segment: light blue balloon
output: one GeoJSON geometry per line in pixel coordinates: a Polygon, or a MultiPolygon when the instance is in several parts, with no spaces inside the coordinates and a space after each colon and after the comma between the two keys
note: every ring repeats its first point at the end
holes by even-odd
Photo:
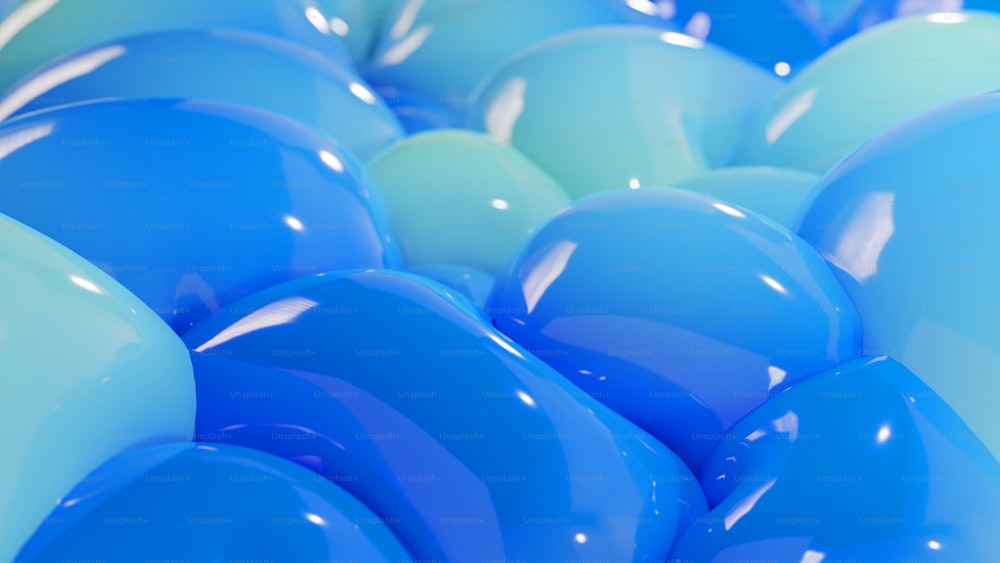
{"type": "Polygon", "coordinates": [[[349,70],[309,49],[284,40],[260,34],[229,30],[164,32],[130,37],[93,47],[62,59],[18,83],[0,103],[0,119],[58,105],[104,98],[143,98],[154,97],[195,98],[247,105],[277,113],[296,120],[332,137],[363,160],[403,136],[403,129],[385,103],[349,70]]]}
{"type": "Polygon", "coordinates": [[[329,25],[332,32],[342,38],[344,44],[355,63],[362,63],[369,57],[384,23],[384,4],[389,0],[316,0],[325,16],[329,17],[329,25]]]}
{"type": "Polygon", "coordinates": [[[494,282],[494,276],[471,267],[449,264],[434,264],[408,268],[409,272],[428,278],[454,290],[466,298],[480,311],[485,307],[487,299],[494,282]]]}
{"type": "Polygon", "coordinates": [[[510,61],[479,88],[471,123],[502,142],[511,144],[551,175],[575,198],[607,190],[650,185],[668,185],[724,164],[733,153],[744,129],[760,105],[778,93],[781,81],[740,59],[686,35],[639,26],[595,28],[568,33],[538,45],[510,61]]]}
{"type": "Polygon", "coordinates": [[[513,262],[500,272],[486,308],[496,327],[589,393],[664,442],[695,469],[736,422],[774,394],[818,372],[859,356],[861,337],[856,311],[819,255],[803,241],[776,224],[721,201],[680,189],[647,188],[607,193],[578,202],[538,229],[513,262]]]}
{"type": "Polygon", "coordinates": [[[582,0],[566,1],[512,0],[490,1],[468,0],[431,1],[427,2],[398,2],[368,63],[362,69],[365,76],[377,85],[398,86],[426,96],[457,110],[465,108],[476,85],[511,57],[538,42],[566,31],[597,25],[635,23],[675,28],[658,15],[646,15],[629,6],[635,0],[582,0]]]}
{"type": "Polygon", "coordinates": [[[146,444],[190,440],[194,431],[195,389],[190,360],[179,338],[149,308],[106,274],[52,240],[0,214],[0,354],[0,426],[5,430],[0,445],[0,560],[9,561],[56,504],[83,478],[107,459],[129,449],[146,444]]]}
{"type": "Polygon", "coordinates": [[[877,137],[834,168],[820,184],[798,232],[821,252],[860,311],[864,327],[864,353],[892,355],[919,376],[958,413],[993,453],[1000,458],[1000,417],[996,406],[1000,391],[1000,315],[1000,263],[991,253],[1000,243],[997,215],[1000,197],[994,181],[1000,177],[1000,161],[995,152],[1000,143],[1000,94],[987,94],[963,100],[925,114],[877,137]]]}
{"type": "Polygon", "coordinates": [[[1000,466],[955,413],[915,375],[890,358],[881,357],[854,361],[800,383],[759,407],[738,424],[698,473],[714,509],[689,530],[671,556],[677,561],[716,561],[771,559],[781,561],[901,561],[913,556],[928,557],[932,560],[991,561],[1000,557],[1000,538],[994,532],[1000,516],[1000,466]]]}
{"type": "Polygon", "coordinates": [[[716,169],[677,183],[675,187],[708,195],[747,208],[787,227],[795,227],[801,216],[803,205],[811,191],[820,182],[820,176],[813,173],[794,170],[762,166],[758,167],[737,167],[716,169]]]}
{"type": "Polygon", "coordinates": [[[385,101],[399,120],[407,134],[412,135],[418,133],[436,129],[458,128],[463,124],[463,120],[457,112],[443,105],[416,94],[391,87],[378,87],[377,92],[385,101]]]}

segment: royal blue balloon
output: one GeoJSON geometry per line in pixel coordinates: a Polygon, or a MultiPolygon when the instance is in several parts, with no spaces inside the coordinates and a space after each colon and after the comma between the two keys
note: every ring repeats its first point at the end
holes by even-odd
{"type": "Polygon", "coordinates": [[[988,94],[956,102],[918,117],[877,137],[836,166],[819,186],[798,232],[821,252],[860,311],[864,328],[864,353],[891,355],[909,368],[954,408],[996,457],[1000,457],[1000,418],[996,405],[1000,392],[1000,316],[1000,263],[992,253],[1000,243],[996,209],[1000,206],[1000,195],[994,180],[1000,177],[1000,164],[995,149],[1000,143],[1000,94],[988,94]]]}
{"type": "Polygon", "coordinates": [[[1000,466],[953,410],[913,374],[892,359],[883,357],[858,360],[806,380],[764,404],[741,421],[702,467],[699,476],[715,509],[691,528],[673,554],[677,561],[741,560],[767,556],[782,561],[812,561],[841,560],[833,554],[865,561],[898,561],[916,555],[938,560],[987,561],[1000,558],[1000,538],[994,533],[1000,514],[1000,466]]]}
{"type": "Polygon", "coordinates": [[[376,90],[393,111],[407,134],[412,135],[420,132],[437,129],[459,128],[463,123],[463,119],[453,110],[442,104],[437,103],[423,96],[392,87],[381,87],[376,90]]]}
{"type": "Polygon", "coordinates": [[[858,356],[861,337],[856,311],[815,250],[780,226],[740,208],[685,190],[646,188],[590,197],[561,212],[533,236],[516,260],[500,272],[486,308],[498,329],[529,350],[545,351],[544,360],[586,391],[664,442],[695,469],[734,423],[773,394],[806,377],[858,356]]]}
{"type": "Polygon", "coordinates": [[[477,269],[459,265],[445,264],[410,267],[407,271],[430,279],[456,291],[462,296],[469,300],[477,309],[481,310],[485,307],[487,299],[494,283],[494,277],[477,269]]]}
{"type": "Polygon", "coordinates": [[[292,463],[254,450],[232,446],[185,443],[139,449],[115,457],[91,473],[58,504],[30,541],[24,546],[16,560],[27,562],[96,560],[104,561],[355,561],[395,563],[411,559],[382,521],[348,492],[292,463]]]}
{"type": "Polygon", "coordinates": [[[331,273],[295,281],[260,292],[216,313],[184,335],[195,365],[199,410],[196,425],[199,434],[267,451],[299,463],[343,486],[383,517],[417,559],[451,561],[663,560],[668,554],[676,534],[704,512],[701,489],[680,460],[655,439],[599,404],[436,288],[409,274],[384,272],[331,273]]]}
{"type": "Polygon", "coordinates": [[[0,129],[0,210],[49,236],[105,270],[136,295],[179,332],[223,306],[258,289],[306,275],[338,268],[399,267],[399,255],[390,237],[382,201],[358,162],[327,138],[283,117],[244,107],[212,102],[143,99],[108,101],[57,108],[6,122],[0,129]]]}
{"type": "Polygon", "coordinates": [[[62,104],[115,97],[130,98],[167,97],[212,100],[256,107],[289,117],[330,136],[364,160],[404,135],[402,127],[386,104],[350,71],[314,51],[285,40],[259,34],[230,30],[173,31],[129,37],[93,47],[66,57],[30,76],[14,87],[0,103],[0,119],[62,104]]]}

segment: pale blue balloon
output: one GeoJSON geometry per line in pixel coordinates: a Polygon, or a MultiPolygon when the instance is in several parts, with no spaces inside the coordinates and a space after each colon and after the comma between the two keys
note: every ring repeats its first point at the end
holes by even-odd
{"type": "Polygon", "coordinates": [[[765,216],[787,227],[792,227],[800,217],[802,205],[814,186],[820,182],[820,176],[814,173],[788,169],[760,166],[758,167],[739,167],[716,169],[675,184],[675,187],[710,195],[746,208],[765,216]]]}
{"type": "Polygon", "coordinates": [[[508,63],[478,90],[472,123],[502,142],[512,144],[557,180],[575,198],[606,190],[647,185],[668,185],[722,165],[729,159],[744,129],[760,105],[776,95],[782,84],[777,78],[743,60],[686,35],[644,27],[612,26],[575,31],[538,45],[508,63]]]}
{"type": "Polygon", "coordinates": [[[190,440],[195,426],[195,388],[190,359],[182,342],[156,314],[104,272],[37,232],[0,214],[0,347],[0,427],[5,431],[0,443],[0,560],[9,561],[65,494],[107,459],[141,445],[190,440]]]}
{"type": "Polygon", "coordinates": [[[820,251],[861,313],[866,355],[890,354],[918,375],[964,419],[995,456],[1000,456],[1000,415],[996,406],[1000,393],[1000,263],[995,254],[1000,244],[997,210],[1000,206],[1000,192],[995,184],[1000,176],[1000,93],[973,97],[929,112],[876,138],[836,166],[820,184],[798,233],[820,251]]]}

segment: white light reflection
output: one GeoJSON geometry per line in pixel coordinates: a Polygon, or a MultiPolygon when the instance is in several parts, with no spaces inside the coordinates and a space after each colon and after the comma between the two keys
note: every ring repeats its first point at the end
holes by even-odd
{"type": "Polygon", "coordinates": [[[675,32],[665,32],[660,35],[662,41],[666,43],[678,46],[699,49],[704,46],[704,41],[693,36],[675,32]]]}
{"type": "Polygon", "coordinates": [[[289,215],[284,218],[284,220],[287,226],[295,231],[300,232],[304,232],[305,229],[303,223],[297,218],[289,215]]]}
{"type": "Polygon", "coordinates": [[[307,7],[305,13],[306,17],[311,24],[319,31],[324,34],[329,34],[331,30],[330,27],[329,22],[325,16],[315,7],[307,7]]]}
{"type": "Polygon", "coordinates": [[[712,24],[712,19],[707,13],[699,11],[693,15],[684,28],[684,32],[700,42],[704,41],[710,35],[712,24]]]}
{"type": "Polygon", "coordinates": [[[397,19],[390,30],[389,37],[394,40],[400,39],[410,32],[422,7],[423,7],[425,0],[409,0],[400,11],[397,19]]]}
{"type": "Polygon", "coordinates": [[[10,41],[14,37],[22,30],[44,14],[57,4],[59,0],[29,0],[23,3],[4,20],[0,25],[0,49],[6,46],[10,41]]]}
{"type": "Polygon", "coordinates": [[[51,134],[54,128],[53,123],[46,123],[26,129],[24,129],[0,138],[0,160],[20,149],[51,134]]]}
{"type": "Polygon", "coordinates": [[[741,218],[746,218],[747,216],[742,212],[732,206],[721,203],[714,203],[713,207],[722,212],[734,217],[741,218]]]}
{"type": "Polygon", "coordinates": [[[365,86],[357,82],[350,82],[349,87],[350,91],[360,100],[370,105],[374,105],[377,100],[374,94],[365,86]]]}
{"type": "Polygon", "coordinates": [[[927,15],[927,21],[932,23],[945,24],[958,24],[967,22],[969,18],[967,14],[956,12],[941,12],[927,15]]]}
{"type": "Polygon", "coordinates": [[[751,511],[762,496],[774,486],[776,479],[772,479],[751,494],[733,507],[726,515],[724,519],[725,530],[728,531],[744,516],[751,511]]]}
{"type": "Polygon", "coordinates": [[[632,178],[629,182],[629,188],[633,190],[638,190],[641,186],[640,181],[636,178],[632,178]]]}
{"type": "Polygon", "coordinates": [[[880,256],[895,232],[894,215],[895,193],[872,193],[866,195],[842,233],[833,254],[824,256],[832,263],[852,276],[857,282],[862,283],[868,278],[877,273],[880,256]]]}
{"type": "Polygon", "coordinates": [[[811,550],[807,550],[800,561],[800,563],[822,563],[826,556],[826,554],[821,552],[811,550]]]}
{"type": "Polygon", "coordinates": [[[311,513],[305,513],[305,517],[308,521],[320,526],[326,525],[326,521],[318,515],[311,513]]]}
{"type": "Polygon", "coordinates": [[[430,36],[433,30],[433,26],[429,24],[420,27],[388,49],[379,57],[379,63],[384,66],[392,66],[397,65],[405,61],[415,52],[419,49],[430,36]]]}
{"type": "Polygon", "coordinates": [[[330,28],[335,34],[341,37],[346,37],[350,31],[350,27],[346,21],[338,17],[332,17],[329,23],[330,28]]]}
{"type": "Polygon", "coordinates": [[[495,96],[486,113],[485,122],[487,129],[492,137],[501,143],[510,144],[515,126],[525,108],[525,96],[527,88],[527,80],[521,77],[517,77],[507,82],[495,96]]]}
{"type": "Polygon", "coordinates": [[[516,394],[520,400],[530,407],[537,407],[536,403],[532,397],[523,391],[517,391],[516,394]]]}
{"type": "Polygon", "coordinates": [[[498,210],[505,211],[509,209],[509,204],[507,201],[500,199],[494,199],[490,202],[492,207],[498,210]]]}
{"type": "Polygon", "coordinates": [[[930,540],[927,545],[931,549],[937,551],[935,550],[940,550],[942,546],[939,542],[934,540],[930,540]]]}
{"type": "Polygon", "coordinates": [[[650,0],[627,0],[626,4],[631,8],[646,15],[653,16],[657,16],[659,12],[657,4],[650,0]]]}
{"type": "Polygon", "coordinates": [[[799,430],[798,428],[799,420],[796,414],[791,411],[787,411],[786,414],[779,418],[772,421],[772,426],[775,431],[787,434],[789,442],[793,442],[797,440],[799,430]]]}
{"type": "Polygon", "coordinates": [[[780,77],[786,77],[790,74],[791,70],[791,66],[786,62],[782,61],[775,64],[774,69],[775,74],[780,77]]]}
{"type": "Polygon", "coordinates": [[[87,291],[100,295],[104,294],[104,291],[98,286],[91,281],[81,277],[75,276],[70,276],[69,280],[76,285],[87,291]]]}
{"type": "Polygon", "coordinates": [[[883,444],[888,441],[891,436],[891,428],[887,425],[883,425],[879,430],[876,436],[876,440],[878,444],[883,444]]]}
{"type": "Polygon", "coordinates": [[[344,172],[345,168],[341,160],[335,155],[325,150],[321,150],[319,154],[321,160],[324,163],[336,172],[344,172]]]}
{"type": "Polygon", "coordinates": [[[525,298],[528,313],[531,314],[548,289],[564,272],[572,255],[578,247],[577,243],[569,241],[561,241],[532,262],[535,262],[526,279],[522,279],[522,292],[525,298]]]}
{"type": "Polygon", "coordinates": [[[774,279],[766,275],[762,275],[761,278],[763,282],[771,288],[780,293],[788,296],[788,291],[784,286],[774,279]]]}
{"type": "Polygon", "coordinates": [[[292,322],[307,311],[319,305],[316,301],[301,297],[292,297],[263,307],[237,321],[222,331],[216,336],[194,350],[199,353],[225,343],[235,338],[261,329],[278,326],[292,322]]]}
{"type": "Polygon", "coordinates": [[[773,144],[777,142],[791,126],[803,116],[812,108],[819,91],[816,87],[802,93],[791,100],[787,103],[779,110],[768,124],[766,128],[766,140],[768,144],[773,144]]]}
{"type": "Polygon", "coordinates": [[[582,533],[577,533],[574,537],[575,541],[578,543],[582,544],[586,543],[587,539],[586,535],[582,533]]]}
{"type": "Polygon", "coordinates": [[[769,384],[768,391],[772,390],[783,382],[788,372],[775,366],[768,366],[769,384]]]}

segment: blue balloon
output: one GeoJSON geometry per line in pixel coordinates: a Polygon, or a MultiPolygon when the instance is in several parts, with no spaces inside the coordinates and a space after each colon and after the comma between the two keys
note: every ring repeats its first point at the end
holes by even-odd
{"type": "Polygon", "coordinates": [[[772,395],[806,377],[858,356],[861,337],[856,311],[820,257],[812,248],[783,228],[740,208],[681,189],[648,188],[618,191],[588,198],[561,212],[531,238],[516,260],[499,274],[486,308],[497,328],[530,351],[545,351],[544,360],[574,383],[664,442],[693,468],[697,468],[733,424],[772,395]]]}
{"type": "Polygon", "coordinates": [[[246,105],[274,112],[296,120],[332,137],[364,161],[404,134],[391,109],[350,71],[311,50],[288,41],[260,34],[229,30],[175,31],[135,36],[96,46],[63,59],[30,76],[14,87],[0,103],[0,119],[58,105],[104,98],[147,98],[151,97],[194,98],[246,105]]]}
{"type": "Polygon", "coordinates": [[[6,122],[0,128],[0,209],[70,248],[108,272],[180,332],[217,309],[256,290],[306,275],[339,268],[400,267],[399,254],[390,236],[382,200],[359,163],[330,140],[290,120],[269,113],[233,105],[201,101],[126,99],[55,108],[6,122]]]}
{"type": "Polygon", "coordinates": [[[1000,557],[1000,538],[993,532],[1000,517],[1000,466],[955,413],[917,377],[892,359],[880,357],[857,360],[808,379],[764,404],[737,425],[701,469],[699,476],[714,509],[690,529],[672,556],[679,561],[740,560],[767,557],[783,561],[861,560],[866,561],[906,560],[907,555],[946,560],[989,561],[1000,557]]]}
{"type": "Polygon", "coordinates": [[[661,560],[667,556],[677,534],[706,509],[698,483],[675,455],[648,434],[603,407],[445,294],[409,274],[385,272],[327,273],[267,289],[218,312],[185,334],[195,367],[199,409],[196,428],[201,435],[266,451],[297,462],[343,486],[383,517],[417,559],[449,561],[661,560]]]}
{"type": "Polygon", "coordinates": [[[802,207],[813,189],[821,179],[819,175],[804,171],[764,166],[748,166],[744,167],[719,168],[677,183],[674,187],[702,193],[747,208],[787,227],[794,228],[801,217],[803,211],[802,207]]]}
{"type": "Polygon", "coordinates": [[[819,186],[798,233],[820,251],[859,309],[864,327],[864,350],[867,355],[892,355],[916,374],[950,404],[994,454],[1000,458],[1000,418],[995,404],[1000,392],[1000,317],[996,316],[1000,308],[1000,264],[990,253],[1000,242],[996,211],[1000,204],[1000,193],[993,184],[1000,175],[1000,163],[994,151],[1000,137],[1000,93],[969,98],[934,110],[886,132],[852,154],[831,171],[819,186]]]}
{"type": "Polygon", "coordinates": [[[407,271],[430,279],[454,290],[467,299],[480,311],[486,306],[486,302],[494,282],[494,277],[477,269],[459,265],[443,264],[436,264],[422,266],[410,267],[407,271]]]}
{"type": "Polygon", "coordinates": [[[139,449],[115,457],[91,473],[59,503],[15,560],[27,562],[96,560],[105,561],[316,561],[329,560],[397,563],[411,559],[382,521],[365,506],[341,488],[292,463],[260,452],[234,446],[185,443],[139,449]]]}
{"type": "Polygon", "coordinates": [[[377,89],[378,94],[382,97],[392,110],[408,135],[436,129],[459,128],[462,124],[463,120],[458,113],[444,105],[433,101],[419,95],[392,87],[383,87],[377,89]]]}

